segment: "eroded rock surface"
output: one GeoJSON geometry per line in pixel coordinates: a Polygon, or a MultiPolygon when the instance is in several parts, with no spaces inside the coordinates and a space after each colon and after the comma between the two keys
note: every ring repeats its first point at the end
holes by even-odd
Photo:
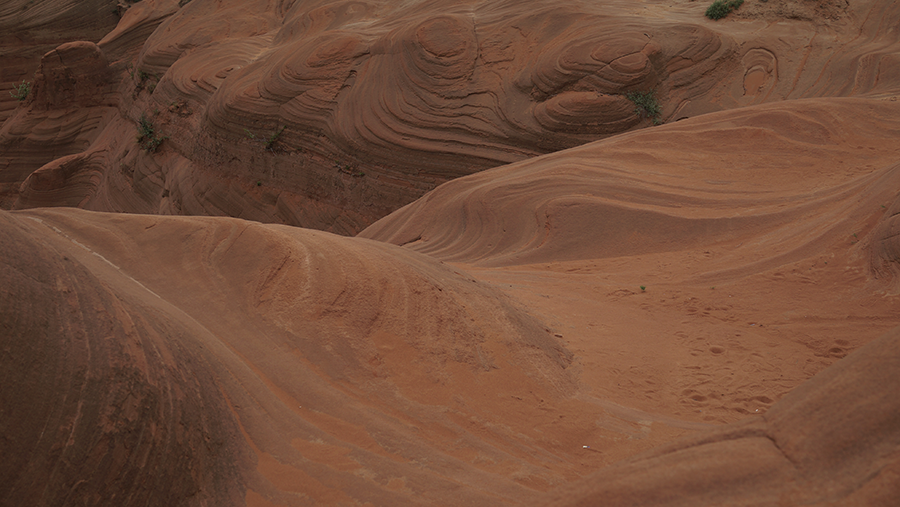
{"type": "Polygon", "coordinates": [[[0,208],[0,254],[0,504],[5,505],[697,505],[888,505],[900,495],[900,422],[897,417],[900,144],[900,47],[895,36],[900,4],[884,0],[750,0],[724,20],[707,21],[700,1],[386,2],[155,0],[117,3],[18,2],[0,7],[0,80],[33,81],[28,98],[0,103],[0,208]],[[660,117],[638,111],[626,94],[654,90],[660,117]]]}
{"type": "Polygon", "coordinates": [[[120,25],[98,43],[110,66],[115,92],[107,99],[102,90],[82,89],[93,101],[75,101],[63,107],[44,95],[66,85],[65,75],[78,72],[78,63],[56,62],[58,74],[38,76],[35,104],[21,106],[0,132],[4,161],[0,201],[7,209],[66,204],[96,210],[162,214],[225,215],[352,234],[449,179],[632,130],[722,109],[807,96],[841,96],[891,92],[897,47],[884,43],[891,20],[900,15],[890,2],[860,2],[841,10],[840,21],[827,26],[801,20],[767,25],[748,10],[749,21],[706,21],[698,5],[683,1],[664,9],[657,4],[533,2],[527,6],[487,2],[443,4],[439,12],[429,3],[357,2],[179,2],[158,0],[139,3],[123,13],[120,25]],[[101,179],[74,177],[62,201],[37,198],[25,179],[44,164],[81,152],[94,161],[83,170],[102,174],[101,179]],[[627,93],[653,91],[661,106],[658,118],[636,108],[627,93]],[[134,139],[142,136],[141,117],[153,125],[159,150],[144,150],[134,139]],[[111,101],[118,107],[114,115],[101,108],[111,101]],[[38,105],[57,104],[52,112],[38,105]]]}

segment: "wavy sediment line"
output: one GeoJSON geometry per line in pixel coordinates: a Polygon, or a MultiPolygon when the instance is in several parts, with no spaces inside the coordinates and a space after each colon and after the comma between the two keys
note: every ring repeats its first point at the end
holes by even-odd
{"type": "MultiPolygon", "coordinates": [[[[270,6],[263,1],[243,5],[161,1],[141,4],[124,12],[121,24],[98,44],[112,74],[130,72],[113,95],[89,93],[72,105],[88,109],[100,95],[104,104],[120,105],[127,119],[153,114],[171,135],[166,144],[190,165],[180,165],[179,178],[228,177],[245,197],[223,208],[181,191],[186,202],[174,203],[170,188],[159,187],[145,209],[202,213],[205,208],[236,217],[252,208],[252,217],[352,234],[442,182],[489,168],[589,142],[650,124],[624,96],[626,92],[655,90],[661,105],[661,120],[670,121],[731,107],[774,101],[790,95],[892,93],[892,41],[883,37],[897,10],[876,0],[856,5],[833,33],[805,20],[751,31],[754,21],[736,20],[720,23],[704,22],[698,8],[675,8],[669,21],[660,17],[637,17],[628,9],[535,2],[527,12],[487,3],[450,5],[439,14],[424,3],[397,5],[375,2],[340,5],[323,2],[270,6]],[[135,34],[148,34],[132,67],[124,68],[139,39],[135,34]],[[855,76],[851,89],[839,84],[840,68],[851,69],[855,76]],[[795,41],[809,45],[801,62],[789,57],[795,41]],[[688,15],[696,9],[701,22],[688,15]]],[[[66,64],[39,79],[38,104],[57,104],[47,93],[62,86],[69,71],[86,85],[92,72],[66,64]]],[[[10,122],[2,143],[14,156],[41,113],[23,110],[10,122]]],[[[27,174],[24,168],[5,170],[4,202],[11,203],[27,174]]],[[[109,160],[133,157],[126,149],[97,147],[114,153],[109,160]]],[[[167,165],[146,153],[144,166],[167,165]]],[[[105,168],[115,181],[117,167],[105,168]]],[[[120,202],[119,196],[97,202],[120,202]]],[[[127,185],[117,180],[116,193],[127,185]]],[[[76,121],[64,128],[82,128],[76,121]]]]}
{"type": "Polygon", "coordinates": [[[892,196],[896,150],[888,140],[899,126],[892,118],[896,107],[859,100],[833,99],[743,109],[619,137],[453,181],[368,228],[359,236],[391,242],[445,260],[487,266],[504,266],[613,257],[689,249],[704,244],[752,242],[762,258],[799,248],[804,244],[839,234],[892,196]],[[847,168],[822,166],[821,160],[848,160],[847,168]],[[682,147],[697,146],[687,154],[682,147]]]}
{"type": "MultiPolygon", "coordinates": [[[[227,9],[212,13],[190,6],[177,12],[145,46],[137,67],[163,72],[156,94],[161,102],[185,99],[200,116],[191,119],[190,131],[213,135],[213,143],[264,135],[284,127],[280,147],[299,146],[320,178],[330,179],[331,165],[352,167],[359,174],[372,174],[359,182],[384,196],[395,195],[407,201],[429,185],[498,164],[507,163],[633,127],[641,122],[620,90],[636,87],[649,89],[666,80],[665,59],[693,55],[699,60],[716,54],[719,44],[689,31],[658,46],[640,23],[630,23],[625,34],[619,24],[597,31],[597,25],[571,9],[547,12],[553,23],[533,14],[504,18],[486,7],[436,16],[420,9],[414,16],[404,10],[391,11],[393,16],[407,15],[407,19],[375,17],[371,6],[344,12],[332,6],[323,6],[318,14],[304,14],[295,6],[285,12],[282,26],[233,24],[233,13],[227,9]],[[183,31],[200,14],[218,19],[214,33],[183,31]],[[392,184],[395,175],[421,181],[412,186],[392,184]],[[533,54],[515,49],[540,45],[542,51],[533,54]],[[216,42],[216,32],[232,34],[228,41],[216,42]],[[352,32],[341,28],[341,19],[354,27],[352,32]],[[297,24],[308,27],[300,38],[297,24]],[[325,26],[316,19],[333,19],[325,26]],[[190,71],[189,80],[178,76],[190,71]],[[712,42],[716,48],[701,49],[712,42]]],[[[232,157],[246,158],[243,148],[224,145],[232,157]]],[[[217,155],[227,165],[228,155],[217,155]]]]}

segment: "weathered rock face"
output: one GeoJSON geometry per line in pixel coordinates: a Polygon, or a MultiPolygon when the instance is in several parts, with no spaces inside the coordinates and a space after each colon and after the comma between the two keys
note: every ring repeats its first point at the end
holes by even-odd
{"type": "MultiPolygon", "coordinates": [[[[10,108],[0,112],[5,121],[0,128],[0,207],[13,208],[21,186],[30,175],[49,163],[44,173],[58,173],[57,167],[65,165],[66,180],[55,176],[52,187],[59,192],[39,195],[48,189],[46,177],[38,176],[40,182],[35,190],[28,185],[22,206],[85,205],[85,196],[91,195],[100,182],[93,179],[92,170],[100,170],[100,174],[113,164],[109,143],[112,138],[123,138],[125,131],[110,131],[100,144],[94,144],[112,120],[121,118],[118,90],[124,71],[120,63],[114,70],[108,66],[110,57],[121,58],[129,49],[121,45],[109,45],[104,52],[94,43],[112,31],[130,2],[119,4],[107,1],[65,2],[27,2],[23,0],[13,9],[0,16],[0,22],[9,26],[9,38],[3,40],[0,56],[0,69],[13,77],[11,86],[22,81],[29,83],[30,89],[25,99],[19,102],[6,93],[1,94],[0,103],[10,108]],[[86,169],[76,161],[92,158],[97,163],[86,169]],[[97,152],[104,155],[102,161],[96,158],[97,152]]],[[[145,37],[162,21],[157,17],[143,23],[145,37]]],[[[131,44],[142,44],[142,39],[131,44]]]]}
{"type": "Polygon", "coordinates": [[[97,45],[91,42],[79,41],[64,44],[49,52],[42,58],[40,67],[36,73],[33,96],[26,104],[37,110],[62,109],[69,107],[89,107],[102,105],[107,101],[114,82],[106,57],[97,45]]]}
{"type": "Polygon", "coordinates": [[[241,471],[246,468],[247,452],[239,437],[240,432],[233,420],[220,416],[229,410],[200,348],[191,341],[197,330],[171,319],[158,319],[164,308],[119,291],[64,249],[30,232],[28,224],[6,212],[0,213],[0,271],[4,288],[0,297],[0,378],[3,386],[0,390],[0,446],[5,457],[0,468],[0,503],[7,505],[100,505],[112,502],[122,505],[198,505],[209,502],[221,505],[237,504],[242,498],[241,471]]]}
{"type": "MultiPolygon", "coordinates": [[[[573,146],[653,123],[625,94],[654,91],[661,107],[658,121],[671,121],[715,110],[806,95],[845,95],[887,90],[895,52],[877,42],[885,26],[874,18],[896,19],[896,9],[880,1],[840,10],[842,25],[832,32],[812,23],[797,22],[790,31],[778,23],[761,30],[705,20],[699,6],[685,4],[661,17],[653,10],[613,1],[603,5],[536,1],[528,7],[490,2],[443,4],[439,12],[429,3],[231,2],[157,0],[138,4],[123,12],[120,24],[98,43],[102,53],[83,57],[110,61],[112,96],[88,83],[74,102],[64,100],[69,75],[87,72],[89,63],[57,59],[53,72],[42,75],[34,104],[25,104],[0,130],[3,163],[0,205],[11,208],[67,204],[98,210],[169,214],[224,215],[303,226],[351,234],[447,180],[506,163],[573,146]],[[73,177],[62,202],[25,182],[30,173],[57,158],[79,154],[94,161],[83,169],[99,177],[73,177]],[[159,148],[151,152],[134,142],[142,116],[151,125],[159,148]],[[809,42],[803,61],[788,57],[793,48],[809,42]],[[854,87],[847,88],[837,76],[857,74],[854,87]],[[116,103],[117,113],[97,107],[116,103]],[[879,65],[863,65],[860,54],[879,65]],[[843,35],[859,29],[864,38],[843,35]]],[[[63,46],[56,53],[76,51],[63,46]]]]}
{"type": "Polygon", "coordinates": [[[30,91],[17,115],[3,125],[0,136],[9,141],[4,147],[6,165],[0,175],[0,186],[8,196],[21,192],[18,206],[82,206],[86,196],[96,192],[100,182],[93,177],[102,173],[109,162],[107,155],[101,163],[95,155],[109,152],[108,146],[95,144],[96,137],[109,122],[118,116],[115,84],[119,81],[114,79],[105,55],[95,43],[80,41],[63,44],[43,56],[30,91]]]}
{"type": "MultiPolygon", "coordinates": [[[[874,276],[893,284],[894,291],[900,290],[900,195],[889,206],[882,205],[885,212],[874,229],[869,238],[871,270],[874,276]]],[[[899,170],[895,166],[894,171],[899,170]]]]}
{"type": "Polygon", "coordinates": [[[6,92],[23,81],[29,82],[34,81],[33,75],[40,63],[41,57],[61,44],[73,41],[98,41],[115,27],[119,20],[116,0],[64,0],[49,2],[30,0],[9,0],[0,5],[0,91],[0,124],[13,114],[20,103],[6,92]]]}
{"type": "MultiPolygon", "coordinates": [[[[658,44],[647,25],[555,7],[515,16],[488,8],[450,7],[447,14],[435,14],[422,6],[398,7],[295,4],[279,16],[238,16],[236,5],[209,13],[191,5],[179,12],[146,42],[135,68],[161,77],[151,102],[174,103],[178,108],[169,125],[174,149],[190,160],[191,171],[176,178],[223,173],[246,185],[247,179],[265,189],[259,197],[243,198],[238,190],[221,188],[206,193],[228,194],[232,203],[212,203],[223,213],[278,191],[274,206],[255,206],[267,219],[349,233],[444,181],[479,170],[574,145],[649,123],[634,112],[635,105],[623,95],[630,90],[669,92],[669,77],[710,73],[729,52],[729,45],[700,27],[672,27],[670,35],[658,44]],[[221,35],[193,31],[197,15],[221,17],[215,28],[244,38],[206,44],[221,35]],[[671,72],[666,68],[673,58],[686,63],[685,53],[698,60],[671,72]],[[269,33],[270,40],[254,34],[269,33]]],[[[188,182],[174,181],[165,212],[194,214],[206,199],[182,192],[188,182]]],[[[717,81],[706,79],[707,89],[717,81]]]]}

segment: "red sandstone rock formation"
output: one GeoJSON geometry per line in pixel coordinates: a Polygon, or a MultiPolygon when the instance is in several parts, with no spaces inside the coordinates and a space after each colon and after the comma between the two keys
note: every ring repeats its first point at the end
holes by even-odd
{"type": "MultiPolygon", "coordinates": [[[[653,119],[637,113],[626,93],[654,91],[661,107],[657,121],[667,122],[725,108],[810,96],[842,96],[889,92],[896,66],[896,48],[884,37],[897,14],[890,2],[864,2],[827,11],[837,20],[823,25],[800,21],[765,25],[779,11],[747,9],[747,21],[705,21],[699,5],[636,7],[631,2],[602,4],[534,2],[528,6],[481,3],[444,4],[439,12],[428,4],[295,2],[177,2],[171,0],[139,3],[125,11],[119,26],[98,42],[114,79],[103,81],[115,91],[91,88],[92,71],[79,62],[44,61],[58,71],[35,76],[35,105],[23,104],[0,132],[0,142],[5,158],[0,201],[5,207],[20,208],[66,204],[102,211],[233,216],[352,234],[449,179],[653,124],[653,119]],[[103,177],[75,177],[63,200],[35,200],[26,177],[43,166],[79,152],[93,161],[82,170],[103,177]],[[152,123],[162,144],[158,151],[142,151],[134,140],[141,117],[152,123]],[[62,106],[43,94],[68,86],[77,74],[84,80],[83,96],[62,106]]],[[[806,17],[802,2],[792,17],[806,17]]]]}
{"type": "Polygon", "coordinates": [[[16,1],[0,9],[0,82],[33,81],[25,101],[0,100],[0,208],[0,250],[0,505],[890,505],[900,494],[900,423],[897,408],[900,144],[900,50],[895,33],[900,7],[886,0],[750,0],[724,20],[708,21],[699,2],[384,2],[156,0],[137,3],[16,1]],[[664,125],[658,127],[623,94],[655,89],[664,125]],[[260,222],[302,225],[355,237],[260,222]]]}

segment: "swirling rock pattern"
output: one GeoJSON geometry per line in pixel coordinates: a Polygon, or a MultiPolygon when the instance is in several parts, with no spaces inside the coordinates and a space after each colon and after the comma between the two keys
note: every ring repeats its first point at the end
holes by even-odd
{"type": "MultiPolygon", "coordinates": [[[[90,6],[114,7],[122,21],[81,41],[46,33],[53,45],[0,71],[16,80],[36,69],[33,92],[0,125],[0,208],[0,243],[0,505],[59,505],[617,505],[887,505],[898,496],[897,313],[900,82],[896,33],[900,4],[884,0],[775,0],[751,3],[722,21],[705,20],[699,1],[514,2],[146,0],[137,4],[42,2],[37,11],[48,26],[90,6]],[[663,126],[638,131],[651,123],[623,94],[652,89],[661,101],[663,126]],[[310,226],[354,237],[259,222],[310,226]]],[[[5,49],[32,28],[1,33],[5,49]]],[[[24,19],[3,6],[0,23],[24,19]]]]}
{"type": "MultiPolygon", "coordinates": [[[[662,120],[673,120],[721,109],[808,95],[840,95],[890,91],[893,46],[881,44],[888,22],[900,15],[888,2],[859,3],[853,10],[843,9],[839,31],[825,33],[814,24],[798,21],[799,30],[783,35],[776,24],[767,32],[728,32],[723,24],[700,22],[675,10],[668,21],[610,2],[609,7],[536,2],[526,10],[486,2],[449,4],[438,14],[427,3],[229,2],[159,0],[141,3],[124,12],[120,25],[100,41],[100,59],[112,60],[113,80],[124,121],[72,124],[68,129],[114,128],[109,134],[79,134],[105,140],[90,149],[108,153],[101,187],[76,193],[96,196],[78,204],[89,209],[174,214],[226,215],[298,225],[350,235],[442,182],[490,167],[573,146],[646,125],[624,92],[654,90],[662,105],[662,120]],[[128,142],[128,124],[143,116],[151,116],[166,140],[161,154],[139,153],[128,142]],[[858,74],[849,89],[834,78],[849,72],[858,74]],[[789,58],[787,52],[806,43],[803,59],[789,58]],[[835,58],[827,50],[840,47],[835,58]]],[[[15,116],[8,135],[0,137],[12,166],[28,155],[17,150],[32,141],[12,134],[55,119],[36,106],[15,116]]],[[[2,202],[7,207],[33,206],[37,201],[17,197],[26,175],[48,159],[36,156],[23,168],[5,170],[2,202]]],[[[55,75],[37,76],[48,92],[65,85],[63,73],[77,73],[79,64],[65,61],[55,75]]],[[[83,108],[94,107],[84,100],[73,102],[83,108]]],[[[747,17],[770,15],[749,10],[747,17]]]]}
{"type": "MultiPolygon", "coordinates": [[[[220,213],[351,233],[443,181],[500,164],[575,145],[646,124],[623,93],[656,89],[661,96],[693,95],[709,89],[726,70],[732,43],[698,26],[660,25],[584,11],[580,7],[537,6],[537,10],[513,15],[490,4],[450,6],[445,14],[435,14],[426,5],[344,4],[297,2],[272,8],[263,4],[195,2],[185,5],[149,37],[123,87],[133,86],[131,115],[155,113],[169,138],[169,156],[190,160],[190,173],[167,174],[154,199],[138,207],[166,213],[205,214],[218,207],[200,195],[182,195],[175,190],[186,187],[179,178],[218,179],[232,175],[240,181],[244,197],[220,213]],[[255,204],[251,184],[278,195],[276,206],[255,204]],[[190,115],[166,114],[171,104],[184,104],[190,115]],[[704,80],[679,78],[695,68],[704,80]],[[239,209],[257,209],[261,213],[244,213],[239,209]]],[[[137,6],[127,12],[120,27],[99,45],[113,52],[114,41],[126,39],[127,27],[139,27],[137,6]]],[[[114,193],[128,185],[114,170],[100,193],[114,193]]],[[[128,149],[113,146],[112,160],[129,158],[128,149]]],[[[110,195],[103,204],[126,199],[110,195]]],[[[95,201],[85,206],[103,210],[95,201]]]]}
{"type": "MultiPolygon", "coordinates": [[[[22,109],[0,129],[0,139],[6,142],[4,153],[5,166],[0,177],[0,188],[8,196],[21,186],[20,206],[87,205],[86,197],[97,192],[101,180],[95,177],[103,174],[109,165],[108,153],[109,149],[105,142],[96,143],[98,134],[102,133],[109,122],[118,116],[115,107],[114,87],[110,83],[111,72],[105,56],[96,44],[80,41],[63,44],[43,56],[31,93],[24,101],[28,109],[22,109]],[[74,194],[84,196],[73,199],[74,194]],[[47,193],[51,189],[58,192],[47,193]]],[[[15,206],[15,201],[1,201],[9,207],[15,206]]]]}
{"type": "MultiPolygon", "coordinates": [[[[81,206],[97,210],[233,216],[352,234],[443,182],[487,168],[570,147],[651,124],[625,96],[625,92],[654,90],[662,105],[660,119],[669,121],[717,110],[808,95],[843,95],[890,91],[893,46],[881,43],[890,20],[900,15],[888,2],[859,3],[853,10],[844,9],[837,32],[802,21],[788,34],[777,23],[762,31],[726,30],[744,25],[696,20],[700,8],[673,12],[668,20],[612,1],[609,6],[535,1],[527,9],[488,2],[447,4],[437,13],[429,3],[337,2],[229,2],[160,0],[141,3],[124,12],[120,25],[100,41],[101,57],[110,60],[123,121],[105,123],[104,146],[91,147],[108,153],[103,182],[81,206]],[[127,123],[151,116],[165,139],[161,153],[139,153],[128,142],[127,123]],[[858,74],[849,89],[836,78],[849,72],[858,74]],[[803,59],[788,56],[805,44],[803,59]]],[[[36,201],[18,198],[19,186],[27,176],[24,168],[8,170],[2,199],[6,207],[31,207],[36,201]]],[[[27,125],[49,119],[35,107],[10,121],[27,125]]],[[[0,138],[18,161],[18,136],[0,138]]],[[[46,89],[52,90],[61,76],[38,76],[46,89]]]]}
{"type": "MultiPolygon", "coordinates": [[[[553,154],[455,180],[365,229],[360,236],[401,245],[444,260],[489,266],[506,266],[568,260],[580,260],[679,250],[742,238],[769,237],[781,227],[802,228],[809,233],[785,235],[781,241],[754,241],[762,250],[745,260],[760,269],[772,252],[803,251],[809,241],[818,241],[845,227],[844,223],[864,201],[873,209],[894,198],[897,149],[890,140],[900,126],[896,119],[900,109],[897,101],[871,101],[855,99],[821,99],[756,107],[710,115],[583,146],[576,151],[553,154]],[[865,169],[846,171],[837,166],[815,172],[816,185],[811,189],[805,171],[826,159],[866,159],[865,169]],[[839,208],[848,215],[830,223],[839,208]],[[695,146],[688,154],[682,150],[688,144],[695,146]],[[755,202],[748,212],[745,199],[755,202]],[[743,188],[738,194],[729,189],[743,188]]],[[[734,268],[740,264],[731,258],[724,263],[734,268]]]]}
{"type": "Polygon", "coordinates": [[[98,41],[114,27],[119,20],[115,0],[66,0],[50,2],[38,2],[34,0],[9,0],[0,5],[0,91],[0,124],[13,114],[19,102],[5,92],[23,81],[31,81],[43,55],[61,44],[76,41],[98,41]]]}

